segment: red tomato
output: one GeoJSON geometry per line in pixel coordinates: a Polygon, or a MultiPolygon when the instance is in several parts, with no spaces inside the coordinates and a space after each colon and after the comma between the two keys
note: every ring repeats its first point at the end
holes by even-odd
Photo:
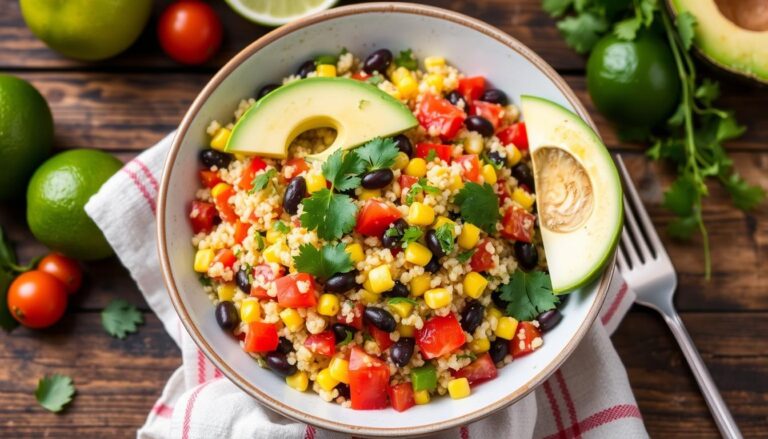
{"type": "Polygon", "coordinates": [[[501,231],[502,236],[506,238],[529,243],[532,242],[532,238],[535,224],[535,216],[524,209],[513,205],[508,208],[504,215],[502,222],[503,229],[501,231]]]}
{"type": "Polygon", "coordinates": [[[466,77],[459,80],[458,89],[459,93],[470,103],[481,96],[485,89],[485,78],[481,76],[474,77],[466,77]]]}
{"type": "Polygon", "coordinates": [[[292,308],[312,307],[317,303],[315,282],[312,276],[306,273],[298,273],[276,279],[275,284],[277,291],[278,304],[283,307],[292,308]],[[305,291],[301,292],[300,285],[306,287],[305,291]]]}
{"type": "Polygon", "coordinates": [[[209,170],[208,169],[204,169],[199,171],[199,175],[201,183],[207,188],[212,188],[222,181],[218,174],[218,172],[209,170]]]}
{"type": "Polygon", "coordinates": [[[233,206],[229,203],[229,199],[236,193],[232,187],[229,187],[222,191],[214,197],[214,202],[217,209],[222,220],[228,222],[234,222],[238,219],[238,215],[235,212],[233,206]]]}
{"type": "Polygon", "coordinates": [[[202,232],[209,232],[213,229],[215,221],[218,215],[216,207],[211,203],[196,200],[192,202],[189,216],[192,228],[195,234],[202,232]]]}
{"type": "Polygon", "coordinates": [[[351,406],[353,409],[360,410],[381,409],[387,407],[387,396],[390,376],[389,367],[381,360],[371,356],[366,353],[361,348],[354,346],[351,350],[349,365],[349,379],[351,406]]]}
{"type": "Polygon", "coordinates": [[[462,346],[466,340],[465,335],[459,323],[453,313],[446,316],[439,316],[433,317],[426,322],[421,330],[418,330],[416,334],[416,341],[424,359],[429,359],[438,357],[449,354],[462,346]]]}
{"type": "Polygon", "coordinates": [[[242,173],[238,186],[242,189],[248,191],[253,188],[253,181],[257,173],[265,169],[267,165],[263,160],[258,157],[252,157],[251,161],[249,165],[242,173]]]}
{"type": "Polygon", "coordinates": [[[312,334],[307,337],[305,341],[304,346],[314,353],[327,356],[333,356],[336,350],[335,347],[335,337],[332,331],[327,330],[317,334],[312,334]]]}
{"type": "Polygon", "coordinates": [[[351,78],[360,81],[365,81],[372,76],[362,70],[351,75],[351,78]]]}
{"type": "Polygon", "coordinates": [[[440,137],[444,140],[452,140],[456,135],[463,125],[466,115],[464,111],[453,105],[448,100],[430,94],[425,96],[421,102],[417,111],[417,118],[421,125],[429,132],[437,132],[440,137]]]}
{"type": "Polygon", "coordinates": [[[435,156],[440,159],[446,162],[450,163],[451,159],[452,151],[452,147],[449,145],[436,144],[424,143],[418,143],[416,146],[415,156],[426,159],[428,157],[430,150],[435,150],[435,156]]]}
{"type": "Polygon", "coordinates": [[[362,318],[364,310],[364,306],[358,302],[354,307],[352,313],[346,315],[339,319],[339,322],[342,323],[347,324],[354,328],[358,330],[363,330],[363,322],[362,318]]]}
{"type": "Polygon", "coordinates": [[[418,182],[419,178],[418,177],[402,174],[399,178],[399,184],[401,188],[401,201],[404,202],[411,187],[418,182]]]}
{"type": "Polygon", "coordinates": [[[482,272],[490,269],[494,267],[493,257],[486,247],[488,245],[492,245],[488,239],[484,239],[480,241],[475,250],[470,261],[470,265],[473,271],[482,272]]]}
{"type": "Polygon", "coordinates": [[[541,337],[540,330],[531,322],[524,321],[519,324],[516,335],[509,342],[509,350],[512,354],[513,358],[517,358],[529,354],[539,347],[533,347],[532,344],[535,339],[541,337]]]}
{"type": "Polygon", "coordinates": [[[470,105],[470,112],[471,114],[480,116],[491,122],[495,130],[499,125],[501,118],[501,114],[503,111],[503,106],[496,104],[477,100],[470,105]]]}
{"type": "Polygon", "coordinates": [[[496,134],[503,145],[513,144],[520,150],[527,150],[529,147],[525,122],[518,122],[500,131],[496,134]]]}
{"type": "Polygon", "coordinates": [[[68,293],[74,293],[79,289],[82,283],[82,271],[78,262],[61,254],[56,252],[52,252],[45,256],[37,265],[37,269],[52,275],[63,283],[68,293]]]}
{"type": "Polygon", "coordinates": [[[385,231],[393,222],[402,217],[401,212],[392,205],[386,202],[374,199],[368,199],[360,212],[357,219],[356,231],[367,236],[381,236],[385,231]]]}
{"type": "Polygon", "coordinates": [[[391,347],[394,342],[391,339],[389,333],[388,333],[377,328],[372,325],[368,325],[368,330],[371,335],[378,345],[382,352],[391,347]]]}
{"type": "Polygon", "coordinates": [[[235,224],[235,228],[233,238],[237,244],[241,244],[244,239],[248,236],[248,232],[251,226],[249,223],[241,222],[240,220],[236,220],[235,224]]]}
{"type": "Polygon", "coordinates": [[[161,47],[175,61],[186,64],[200,64],[211,58],[219,48],[221,43],[223,34],[221,21],[211,6],[201,1],[195,0],[182,0],[172,4],[165,9],[159,18],[157,31],[161,47]]]}
{"type": "Polygon", "coordinates": [[[225,248],[217,251],[213,260],[213,264],[221,262],[223,266],[227,268],[231,268],[237,260],[237,258],[232,250],[228,249],[229,248],[225,248]]]}
{"type": "Polygon", "coordinates": [[[503,179],[499,179],[496,184],[494,188],[495,192],[499,197],[499,204],[502,205],[504,204],[505,200],[511,198],[511,193],[507,184],[507,180],[503,179]]]}
{"type": "Polygon", "coordinates": [[[283,168],[283,178],[287,181],[291,180],[302,173],[309,171],[310,167],[306,161],[302,158],[295,158],[287,160],[283,168]]]}
{"type": "Polygon", "coordinates": [[[252,285],[250,291],[250,295],[251,297],[255,297],[261,300],[274,300],[275,298],[268,295],[268,293],[266,289],[256,285],[252,285]]]}
{"type": "Polygon", "coordinates": [[[474,385],[496,378],[498,374],[497,369],[490,355],[486,352],[480,356],[472,363],[454,373],[455,378],[460,378],[464,377],[468,379],[470,385],[474,385]]]}
{"type": "Polygon", "coordinates": [[[455,160],[460,165],[462,170],[462,174],[465,180],[471,181],[476,183],[479,181],[480,173],[480,162],[476,154],[470,154],[464,155],[455,160]]]}
{"type": "Polygon", "coordinates": [[[409,381],[388,387],[389,398],[392,406],[397,412],[402,412],[415,405],[414,394],[412,385],[409,381]]]}
{"type": "Polygon", "coordinates": [[[13,317],[23,325],[30,328],[42,328],[50,326],[58,321],[64,313],[67,306],[68,297],[65,284],[53,275],[39,270],[33,270],[20,274],[10,285],[7,295],[7,306],[13,317]]]}
{"type": "Polygon", "coordinates": [[[245,352],[269,352],[275,350],[277,347],[279,342],[276,324],[256,321],[249,324],[249,330],[245,339],[244,348],[245,352]]]}

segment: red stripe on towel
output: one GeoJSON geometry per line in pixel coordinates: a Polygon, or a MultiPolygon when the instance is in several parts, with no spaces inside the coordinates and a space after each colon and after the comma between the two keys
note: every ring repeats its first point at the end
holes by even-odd
{"type": "Polygon", "coordinates": [[[577,438],[581,437],[581,433],[579,429],[576,411],[575,406],[564,378],[561,370],[559,368],[555,375],[556,380],[561,390],[561,392],[566,403],[566,405],[570,419],[574,427],[574,437],[577,438]]]}
{"type": "Polygon", "coordinates": [[[201,351],[198,348],[197,353],[197,375],[198,373],[197,379],[198,385],[206,381],[205,379],[206,371],[205,358],[201,351]]]}
{"type": "Polygon", "coordinates": [[[315,428],[309,425],[306,425],[305,434],[304,438],[307,439],[314,439],[316,431],[315,428]]]}
{"type": "Polygon", "coordinates": [[[626,283],[623,283],[620,288],[616,296],[604,315],[602,316],[601,321],[604,326],[609,322],[616,312],[627,293],[628,287],[626,283]]]}
{"type": "Polygon", "coordinates": [[[158,403],[152,408],[152,412],[159,416],[159,417],[168,418],[172,417],[173,407],[168,406],[162,403],[158,403]]]}
{"type": "Polygon", "coordinates": [[[137,157],[131,161],[137,164],[137,165],[142,171],[149,181],[151,186],[156,192],[159,191],[159,185],[156,179],[152,173],[146,165],[137,157]]]}
{"type": "Polygon", "coordinates": [[[461,426],[460,429],[460,438],[463,439],[469,439],[469,430],[468,426],[461,426]]]}
{"type": "Polygon", "coordinates": [[[189,400],[187,402],[182,428],[182,439],[188,439],[191,427],[191,415],[195,404],[199,394],[205,387],[213,381],[213,380],[201,385],[197,387],[190,396],[189,400]]]}
{"type": "Polygon", "coordinates": [[[596,413],[586,418],[578,423],[571,426],[567,429],[562,429],[557,433],[548,436],[543,439],[553,439],[567,437],[569,433],[574,435],[576,430],[584,433],[599,427],[623,419],[632,418],[643,419],[637,406],[629,404],[621,404],[606,409],[596,413]]]}
{"type": "MultiPolygon", "coordinates": [[[[553,415],[558,431],[563,432],[564,428],[559,408],[550,384],[549,381],[545,381],[543,387],[553,415]]],[[[564,432],[560,437],[565,437],[564,432]]]]}
{"type": "Polygon", "coordinates": [[[143,197],[147,202],[152,213],[155,214],[156,210],[156,206],[155,201],[147,189],[139,179],[134,171],[130,170],[126,166],[121,169],[132,181],[143,197]]]}

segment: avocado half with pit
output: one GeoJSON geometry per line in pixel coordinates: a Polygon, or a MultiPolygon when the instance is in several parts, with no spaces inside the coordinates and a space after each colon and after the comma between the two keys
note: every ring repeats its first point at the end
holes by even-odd
{"type": "Polygon", "coordinates": [[[696,19],[695,34],[693,43],[703,57],[716,66],[749,79],[768,85],[768,3],[764,0],[666,0],[675,15],[685,12],[692,14],[696,19]]]}
{"type": "Polygon", "coordinates": [[[333,143],[322,152],[305,158],[322,161],[339,149],[350,149],[378,137],[392,136],[414,127],[418,123],[408,107],[373,85],[346,78],[307,78],[281,86],[258,101],[236,123],[225,148],[225,152],[249,154],[282,159],[287,157],[289,144],[300,134],[311,129],[326,127],[335,129],[337,134],[333,143]]]}
{"type": "Polygon", "coordinates": [[[534,171],[540,229],[553,289],[558,294],[566,293],[590,283],[600,274],[614,253],[622,227],[623,211],[621,184],[617,169],[608,151],[596,133],[576,114],[553,102],[539,97],[523,96],[520,101],[525,122],[534,171]]]}

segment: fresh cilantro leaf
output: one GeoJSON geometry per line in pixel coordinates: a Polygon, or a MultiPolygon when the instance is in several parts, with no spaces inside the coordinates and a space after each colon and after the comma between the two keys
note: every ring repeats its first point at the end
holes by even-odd
{"type": "Polygon", "coordinates": [[[738,124],[732,112],[727,112],[724,117],[718,118],[717,129],[715,138],[718,143],[724,141],[736,138],[742,135],[745,131],[746,127],[738,124]]]}
{"type": "Polygon", "coordinates": [[[262,251],[265,247],[265,244],[264,239],[261,233],[257,231],[254,235],[254,240],[256,244],[257,248],[258,251],[262,251]]]}
{"type": "Polygon", "coordinates": [[[663,206],[679,216],[688,216],[692,214],[694,204],[696,195],[696,189],[691,179],[684,176],[681,176],[674,182],[664,194],[663,206]]]}
{"type": "Polygon", "coordinates": [[[359,175],[364,169],[365,163],[361,160],[356,151],[345,152],[340,149],[333,153],[322,166],[322,171],[323,175],[331,184],[334,190],[339,191],[345,191],[356,188],[360,185],[361,181],[359,175]]]}
{"type": "Polygon", "coordinates": [[[268,184],[271,183],[272,179],[277,175],[277,171],[273,168],[271,168],[259,174],[252,180],[252,188],[249,192],[249,194],[253,194],[258,191],[265,189],[268,184]]]}
{"type": "Polygon", "coordinates": [[[102,325],[107,332],[114,337],[121,339],[125,338],[126,334],[137,332],[137,325],[144,323],[141,313],[135,307],[124,300],[120,299],[115,299],[110,302],[106,308],[102,311],[101,316],[102,325]]]}
{"type": "Polygon", "coordinates": [[[39,404],[46,409],[54,413],[59,412],[68,404],[72,401],[75,391],[72,379],[63,375],[55,374],[50,376],[46,376],[39,380],[35,393],[35,397],[39,404]]]}
{"type": "Polygon", "coordinates": [[[481,157],[482,161],[491,165],[497,171],[503,168],[504,164],[504,158],[502,158],[498,160],[490,156],[485,152],[484,151],[481,155],[481,157]]]}
{"type": "Polygon", "coordinates": [[[415,306],[418,302],[415,300],[405,297],[392,297],[394,298],[390,298],[387,302],[388,304],[393,305],[401,303],[408,303],[415,306]]]}
{"type": "Polygon", "coordinates": [[[318,65],[324,65],[322,64],[331,65],[336,65],[338,61],[338,56],[334,55],[324,54],[325,55],[320,55],[316,57],[315,58],[315,64],[318,65]]]}
{"type": "Polygon", "coordinates": [[[652,24],[654,19],[655,13],[658,9],[658,0],[639,0],[639,7],[640,15],[643,20],[643,24],[647,27],[652,24]]]}
{"type": "Polygon", "coordinates": [[[558,17],[563,15],[573,4],[573,0],[542,0],[542,9],[546,12],[553,17],[558,17]]]}
{"type": "Polygon", "coordinates": [[[278,232],[284,235],[290,233],[291,229],[287,224],[282,221],[277,221],[272,225],[273,230],[278,232]]]}
{"type": "Polygon", "coordinates": [[[423,235],[423,231],[418,227],[414,226],[410,226],[405,230],[401,239],[402,243],[402,247],[405,248],[410,244],[419,240],[423,235]]]}
{"type": "Polygon", "coordinates": [[[739,209],[747,211],[754,209],[765,199],[766,193],[762,187],[750,185],[735,171],[730,174],[721,178],[721,181],[731,197],[733,204],[739,209]]]}
{"type": "Polygon", "coordinates": [[[309,197],[301,201],[304,208],[300,218],[302,226],[310,230],[317,229],[318,237],[329,241],[340,238],[344,234],[350,232],[356,223],[357,207],[349,196],[341,194],[333,194],[329,189],[325,188],[315,192],[309,197]]]}
{"type": "Polygon", "coordinates": [[[366,79],[365,82],[373,85],[376,86],[383,82],[385,80],[379,75],[375,75],[366,79]]]}
{"type": "Polygon", "coordinates": [[[485,183],[482,186],[473,182],[468,182],[458,193],[455,197],[454,202],[460,206],[460,212],[462,217],[465,221],[473,224],[483,229],[488,233],[494,233],[496,224],[499,219],[499,202],[498,197],[491,186],[485,183]]]}
{"type": "Polygon", "coordinates": [[[719,97],[720,93],[720,87],[718,82],[705,78],[696,90],[695,93],[695,97],[703,103],[704,105],[709,106],[719,97]]]}
{"type": "Polygon", "coordinates": [[[559,22],[557,26],[567,43],[580,54],[590,51],[600,38],[608,29],[608,24],[605,18],[590,12],[586,12],[579,15],[567,17],[559,22]]]}
{"type": "Polygon", "coordinates": [[[457,260],[461,263],[465,263],[469,261],[472,257],[475,252],[475,249],[471,249],[460,253],[456,256],[457,260]]]}
{"type": "Polygon", "coordinates": [[[472,361],[476,360],[476,358],[477,358],[475,354],[471,352],[464,354],[460,354],[455,357],[458,359],[469,359],[472,361]]]}
{"type": "Polygon", "coordinates": [[[453,251],[454,245],[454,240],[453,231],[454,227],[449,223],[443,224],[435,230],[435,235],[439,243],[441,248],[446,255],[453,251]]]}
{"type": "Polygon", "coordinates": [[[510,282],[501,286],[501,299],[508,302],[506,312],[509,315],[520,321],[529,321],[534,319],[541,313],[554,308],[559,301],[557,296],[552,292],[550,276],[544,272],[538,271],[526,272],[518,270],[513,275],[510,282]]]}
{"type": "Polygon", "coordinates": [[[406,196],[406,204],[411,205],[414,201],[416,196],[421,193],[426,192],[436,194],[440,192],[439,188],[434,186],[428,185],[426,178],[422,177],[414,184],[409,188],[409,192],[406,196]]]}
{"type": "Polygon", "coordinates": [[[385,231],[385,236],[390,237],[396,237],[400,235],[400,232],[396,227],[392,226],[385,231]]]}
{"type": "Polygon", "coordinates": [[[692,44],[695,33],[696,19],[690,12],[685,11],[677,15],[676,22],[677,31],[680,37],[684,49],[688,51],[692,44]]]}
{"type": "Polygon", "coordinates": [[[300,247],[298,255],[293,258],[295,268],[300,272],[311,274],[319,279],[324,280],[337,273],[345,273],[351,271],[354,267],[349,255],[345,250],[346,245],[342,243],[336,244],[326,244],[319,250],[311,244],[305,244],[300,247]]]}
{"type": "Polygon", "coordinates": [[[417,61],[414,57],[411,49],[406,49],[408,50],[400,51],[398,55],[394,60],[395,65],[399,67],[404,67],[409,70],[416,70],[418,67],[417,61]]]}
{"type": "Polygon", "coordinates": [[[375,138],[359,148],[355,149],[355,153],[365,162],[365,169],[369,171],[391,167],[394,163],[399,151],[393,138],[375,138]]]}
{"type": "Polygon", "coordinates": [[[667,225],[667,233],[672,237],[681,240],[690,240],[693,234],[699,230],[699,218],[694,214],[689,216],[676,218],[667,225]]]}
{"type": "Polygon", "coordinates": [[[201,273],[198,277],[198,279],[200,284],[205,287],[209,287],[213,285],[211,279],[205,275],[201,273]]]}
{"type": "Polygon", "coordinates": [[[613,32],[616,37],[623,40],[630,41],[635,39],[638,31],[641,27],[643,23],[641,17],[637,16],[634,16],[623,20],[615,24],[613,32]]]}
{"type": "Polygon", "coordinates": [[[345,339],[335,345],[338,347],[344,346],[352,342],[354,337],[353,332],[349,330],[345,330],[345,339]]]}
{"type": "Polygon", "coordinates": [[[429,150],[425,159],[426,162],[431,162],[435,160],[437,156],[436,150],[433,148],[429,150]]]}

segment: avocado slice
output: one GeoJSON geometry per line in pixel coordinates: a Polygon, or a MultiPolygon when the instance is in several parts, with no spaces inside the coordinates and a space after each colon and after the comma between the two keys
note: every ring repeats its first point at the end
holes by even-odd
{"type": "Polygon", "coordinates": [[[336,129],[338,135],[332,145],[322,152],[306,157],[313,160],[324,160],[338,149],[348,149],[362,144],[374,138],[394,135],[414,127],[418,123],[408,107],[373,85],[351,79],[318,77],[295,81],[276,89],[261,99],[240,118],[233,130],[225,148],[225,152],[249,154],[286,159],[289,145],[300,134],[310,129],[329,127],[336,129]]]}
{"type": "Polygon", "coordinates": [[[676,14],[689,11],[696,19],[694,44],[703,57],[716,66],[752,80],[768,85],[768,9],[763,1],[711,0],[667,0],[671,10],[676,14]]]}
{"type": "Polygon", "coordinates": [[[577,115],[554,102],[535,96],[522,96],[521,103],[533,163],[540,229],[553,289],[556,294],[566,293],[589,283],[597,277],[613,254],[622,228],[623,213],[621,184],[617,169],[608,151],[596,133],[577,115]]]}

